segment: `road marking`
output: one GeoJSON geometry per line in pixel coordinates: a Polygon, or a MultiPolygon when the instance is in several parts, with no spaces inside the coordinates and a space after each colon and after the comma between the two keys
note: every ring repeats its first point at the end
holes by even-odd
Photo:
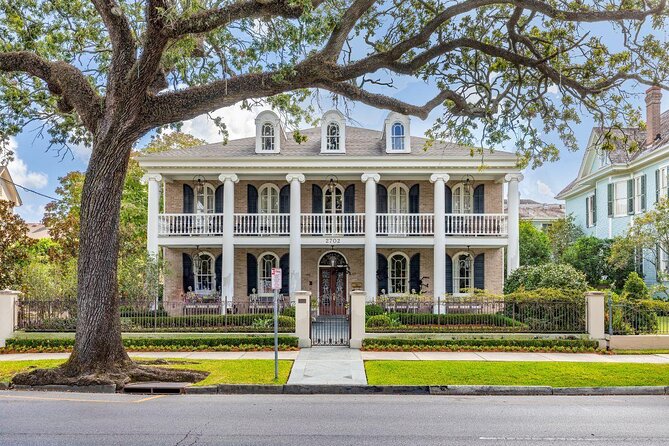
{"type": "Polygon", "coordinates": [[[138,400],[129,401],[117,400],[111,400],[107,399],[103,400],[95,399],[70,398],[60,397],[41,397],[17,395],[0,395],[0,398],[9,399],[19,399],[41,401],[80,402],[89,403],[112,403],[131,404],[142,403],[164,397],[166,395],[156,395],[138,400]]]}
{"type": "Polygon", "coordinates": [[[167,395],[156,395],[142,399],[134,401],[132,402],[135,403],[141,403],[160,398],[161,398],[167,395]]]}

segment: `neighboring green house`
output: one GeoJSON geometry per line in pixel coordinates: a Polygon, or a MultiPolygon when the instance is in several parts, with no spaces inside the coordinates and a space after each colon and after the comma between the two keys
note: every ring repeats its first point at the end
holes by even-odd
{"type": "MultiPolygon", "coordinates": [[[[586,234],[602,238],[610,238],[623,234],[636,216],[654,207],[660,197],[669,195],[669,111],[661,112],[661,89],[653,87],[646,92],[647,118],[646,130],[633,128],[610,130],[626,137],[628,142],[637,142],[641,149],[631,152],[622,144],[610,152],[601,150],[599,144],[604,130],[597,128],[592,130],[578,175],[556,198],[566,200],[566,214],[573,214],[576,222],[581,226],[586,234]]],[[[656,266],[640,255],[637,267],[643,274],[648,284],[655,284],[657,275],[656,266]]],[[[664,271],[669,271],[669,254],[661,249],[657,249],[657,267],[664,271]]]]}

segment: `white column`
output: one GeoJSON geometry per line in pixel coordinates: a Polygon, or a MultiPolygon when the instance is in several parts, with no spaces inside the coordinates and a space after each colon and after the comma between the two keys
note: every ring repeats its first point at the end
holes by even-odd
{"type": "Polygon", "coordinates": [[[237,174],[231,174],[225,173],[218,176],[224,187],[224,204],[223,227],[222,260],[222,282],[221,296],[223,300],[227,299],[228,303],[232,301],[234,297],[234,198],[234,186],[239,180],[237,174]]]}
{"type": "Polygon", "coordinates": [[[434,212],[434,239],[433,262],[433,276],[432,280],[433,286],[433,297],[436,303],[438,298],[443,298],[446,292],[445,275],[445,251],[446,247],[445,224],[445,185],[448,181],[450,177],[447,173],[435,173],[430,176],[430,180],[434,185],[434,202],[433,206],[434,212]]]}
{"type": "Polygon", "coordinates": [[[290,185],[290,243],[289,266],[290,270],[289,283],[289,291],[291,302],[294,302],[295,296],[295,292],[302,289],[301,276],[301,201],[301,184],[305,182],[305,175],[297,173],[291,173],[286,176],[286,179],[290,185]]]}
{"type": "Polygon", "coordinates": [[[520,260],[519,257],[519,203],[520,199],[519,192],[519,182],[523,180],[523,175],[519,173],[507,174],[504,181],[508,182],[508,213],[507,217],[508,229],[507,262],[507,275],[519,267],[520,260]]]}
{"type": "Polygon", "coordinates": [[[377,228],[376,219],[376,211],[377,207],[376,198],[376,185],[380,179],[380,175],[376,173],[365,173],[361,176],[361,180],[365,183],[365,235],[364,258],[364,289],[369,302],[374,302],[378,294],[377,289],[377,280],[376,273],[377,269],[376,260],[376,232],[377,228]]]}
{"type": "Polygon", "coordinates": [[[147,174],[142,179],[148,183],[148,208],[147,231],[147,251],[150,256],[156,257],[158,254],[158,241],[160,193],[160,185],[163,177],[159,174],[147,174]]]}

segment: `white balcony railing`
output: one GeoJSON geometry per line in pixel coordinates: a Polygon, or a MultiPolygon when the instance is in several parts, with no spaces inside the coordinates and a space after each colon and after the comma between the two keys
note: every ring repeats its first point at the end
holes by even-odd
{"type": "Polygon", "coordinates": [[[506,236],[508,227],[506,214],[446,214],[446,234],[460,236],[506,236]]]}
{"type": "Polygon", "coordinates": [[[433,214],[377,214],[377,235],[397,236],[414,235],[434,235],[434,219],[433,214]]]}
{"type": "Polygon", "coordinates": [[[365,225],[364,214],[301,214],[302,235],[364,235],[365,229],[365,225]]]}
{"type": "Polygon", "coordinates": [[[274,236],[285,235],[289,235],[290,231],[290,214],[234,214],[234,221],[235,235],[270,235],[274,236]]]}
{"type": "Polygon", "coordinates": [[[219,213],[213,214],[160,214],[158,222],[159,224],[159,235],[163,236],[178,235],[219,235],[223,233],[223,214],[219,213]]]}

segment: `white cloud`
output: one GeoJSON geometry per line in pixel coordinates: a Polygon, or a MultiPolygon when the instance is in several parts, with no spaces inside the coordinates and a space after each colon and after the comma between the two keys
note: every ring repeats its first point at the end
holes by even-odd
{"type": "Polygon", "coordinates": [[[74,156],[74,157],[86,163],[90,160],[90,158],[92,151],[92,147],[87,146],[83,145],[75,145],[70,147],[74,156]]]}
{"type": "Polygon", "coordinates": [[[29,204],[23,203],[23,205],[13,210],[27,222],[30,223],[40,222],[43,218],[45,209],[45,205],[41,204],[42,205],[29,204]]]}
{"type": "Polygon", "coordinates": [[[545,183],[540,180],[537,180],[536,185],[537,183],[537,189],[539,194],[545,196],[552,198],[556,195],[555,194],[551,188],[545,183]]]}
{"type": "Polygon", "coordinates": [[[14,153],[14,159],[8,165],[10,173],[14,182],[25,187],[39,189],[44,188],[48,182],[48,174],[41,172],[31,171],[23,160],[19,156],[17,148],[19,147],[13,138],[10,138],[9,147],[14,153]]]}
{"type": "Polygon", "coordinates": [[[548,87],[547,92],[553,94],[557,94],[559,91],[558,85],[552,84],[548,87]]]}
{"type": "MultiPolygon", "coordinates": [[[[259,110],[248,110],[242,109],[237,105],[222,108],[212,113],[212,116],[221,118],[226,125],[229,135],[229,139],[236,139],[255,135],[255,118],[259,110]]],[[[219,132],[218,128],[210,118],[206,115],[201,115],[191,120],[184,122],[182,131],[190,134],[211,143],[220,141],[223,139],[219,132]]]]}

